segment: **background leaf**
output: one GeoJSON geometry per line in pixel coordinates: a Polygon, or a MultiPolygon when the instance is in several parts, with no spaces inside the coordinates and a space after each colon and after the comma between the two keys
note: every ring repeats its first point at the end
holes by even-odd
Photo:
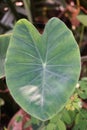
{"type": "Polygon", "coordinates": [[[65,109],[64,109],[62,113],[62,119],[66,124],[70,125],[72,122],[71,118],[68,111],[65,109]]]}
{"type": "Polygon", "coordinates": [[[56,127],[56,125],[52,123],[48,123],[50,124],[48,125],[46,130],[54,130],[56,127]]]}
{"type": "Polygon", "coordinates": [[[77,17],[78,20],[85,26],[87,26],[87,15],[81,14],[80,13],[77,17]]]}
{"type": "Polygon", "coordinates": [[[3,34],[5,35],[0,35],[0,77],[1,79],[4,75],[5,76],[4,64],[5,62],[6,54],[9,43],[10,38],[11,34],[3,34]]]}
{"type": "Polygon", "coordinates": [[[58,126],[58,130],[66,130],[66,127],[63,121],[59,119],[58,120],[57,124],[58,126]]]}

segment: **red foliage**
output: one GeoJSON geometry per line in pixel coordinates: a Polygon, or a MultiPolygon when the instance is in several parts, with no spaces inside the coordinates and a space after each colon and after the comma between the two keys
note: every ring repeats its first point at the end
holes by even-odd
{"type": "Polygon", "coordinates": [[[27,121],[29,121],[30,117],[30,116],[21,109],[13,116],[13,117],[8,125],[8,130],[10,130],[12,127],[12,130],[33,130],[31,126],[28,127],[24,129],[24,126],[27,121]],[[22,119],[21,121],[17,121],[17,119],[16,119],[18,116],[23,118],[22,119]]]}

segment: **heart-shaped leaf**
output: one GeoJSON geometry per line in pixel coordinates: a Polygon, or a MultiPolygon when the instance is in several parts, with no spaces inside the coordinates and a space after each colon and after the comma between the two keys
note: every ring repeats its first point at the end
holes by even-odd
{"type": "Polygon", "coordinates": [[[19,20],[15,26],[12,37],[11,38],[10,43],[7,54],[6,65],[6,73],[7,83],[10,90],[17,103],[26,111],[33,116],[38,118],[42,120],[46,120],[49,119],[59,112],[64,106],[68,99],[71,95],[74,90],[76,84],[78,80],[80,72],[80,58],[79,49],[75,40],[70,30],[66,27],[64,23],[57,18],[52,18],[46,25],[43,33],[41,36],[37,30],[31,23],[24,19],[19,20]]]}
{"type": "Polygon", "coordinates": [[[8,47],[11,34],[3,34],[5,35],[0,35],[0,77],[1,79],[4,75],[5,77],[5,71],[4,66],[6,55],[7,49],[8,47]]]}

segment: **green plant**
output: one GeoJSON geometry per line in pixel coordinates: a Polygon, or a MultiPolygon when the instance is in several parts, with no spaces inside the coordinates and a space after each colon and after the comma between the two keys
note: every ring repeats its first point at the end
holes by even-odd
{"type": "Polygon", "coordinates": [[[9,43],[10,38],[11,34],[4,34],[6,35],[1,35],[0,38],[0,78],[4,77],[5,75],[5,71],[4,67],[5,63],[6,54],[9,43]]]}
{"type": "Polygon", "coordinates": [[[87,128],[87,110],[83,109],[81,109],[81,111],[76,115],[75,124],[73,128],[73,130],[86,130],[87,128]]]}
{"type": "Polygon", "coordinates": [[[82,25],[81,29],[81,33],[79,43],[79,47],[83,46],[82,45],[82,42],[84,34],[84,30],[87,25],[87,15],[83,14],[79,14],[77,17],[77,18],[80,22],[82,25]]]}
{"type": "MultiPolygon", "coordinates": [[[[56,18],[52,18],[46,25],[45,29],[42,35],[41,35],[31,23],[24,19],[21,20],[17,22],[14,28],[13,33],[11,37],[9,46],[7,50],[7,54],[4,51],[2,52],[6,54],[6,59],[5,72],[7,84],[10,91],[12,95],[18,104],[26,111],[33,116],[43,121],[49,120],[50,118],[50,124],[48,123],[44,125],[42,121],[41,125],[41,129],[45,129],[48,130],[53,127],[53,129],[66,130],[65,125],[61,119],[57,116],[56,121],[53,121],[53,117],[57,115],[63,109],[72,93],[74,92],[76,84],[77,84],[80,72],[80,56],[79,49],[75,40],[70,30],[65,26],[63,22],[56,18]],[[57,121],[58,126],[55,126],[55,125],[57,121]]],[[[10,39],[10,34],[9,37],[10,39]]],[[[5,61],[5,56],[4,59],[5,61]]]]}
{"type": "Polygon", "coordinates": [[[87,15],[83,14],[79,14],[77,17],[80,22],[85,26],[87,26],[87,15]]]}
{"type": "Polygon", "coordinates": [[[77,88],[77,92],[80,98],[84,100],[87,99],[87,77],[82,78],[79,82],[79,88],[77,88]]]}

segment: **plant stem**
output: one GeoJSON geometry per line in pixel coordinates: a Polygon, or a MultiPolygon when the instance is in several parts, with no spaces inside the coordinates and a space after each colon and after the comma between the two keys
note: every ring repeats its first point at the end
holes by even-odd
{"type": "Polygon", "coordinates": [[[82,43],[84,32],[84,27],[85,29],[84,25],[82,25],[81,30],[80,38],[79,42],[79,46],[81,49],[82,43]]]}
{"type": "Polygon", "coordinates": [[[77,6],[78,7],[80,7],[80,1],[78,0],[76,0],[77,6]]]}
{"type": "Polygon", "coordinates": [[[5,30],[10,30],[12,28],[8,26],[7,26],[0,22],[0,26],[5,30]]]}
{"type": "Polygon", "coordinates": [[[87,61],[87,56],[82,56],[81,59],[82,62],[87,61]]]}
{"type": "Polygon", "coordinates": [[[31,5],[30,0],[23,0],[24,5],[27,13],[27,16],[30,22],[33,23],[31,11],[30,7],[31,5]]]}

